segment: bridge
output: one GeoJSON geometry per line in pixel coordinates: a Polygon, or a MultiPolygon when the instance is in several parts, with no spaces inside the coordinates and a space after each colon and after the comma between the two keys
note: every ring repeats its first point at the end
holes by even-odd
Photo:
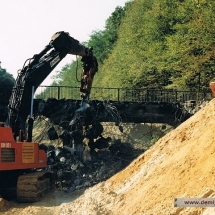
{"type": "MultiPolygon", "coordinates": [[[[101,111],[99,118],[101,122],[119,121],[120,120],[125,123],[166,123],[173,126],[176,126],[188,118],[193,114],[191,111],[204,101],[210,101],[213,97],[212,93],[188,91],[170,90],[146,89],[136,89],[114,88],[105,88],[93,87],[90,96],[89,104],[96,110],[101,106],[106,109],[106,113],[101,111]]],[[[40,112],[44,114],[48,110],[54,110],[57,112],[58,107],[65,108],[75,109],[73,111],[79,107],[81,102],[80,97],[79,87],[57,86],[42,86],[37,89],[35,98],[41,103],[41,99],[45,108],[40,112]]],[[[68,109],[65,111],[68,112],[68,109]]]]}
{"type": "MultiPolygon", "coordinates": [[[[97,111],[97,116],[101,122],[114,122],[118,123],[119,121],[127,123],[166,123],[175,126],[181,123],[192,115],[191,110],[204,101],[210,101],[213,97],[212,92],[184,91],[175,90],[141,89],[111,88],[105,88],[93,87],[91,92],[90,99],[88,102],[93,109],[97,111]]],[[[63,114],[62,109],[66,113],[73,115],[80,106],[81,102],[80,96],[79,87],[60,86],[40,86],[35,93],[34,109],[36,113],[41,114],[49,118],[53,115],[56,119],[56,115],[63,114]]],[[[0,110],[2,116],[0,119],[2,121],[6,118],[6,113],[5,108],[0,110]]],[[[2,103],[4,94],[2,89],[0,92],[0,104],[2,103]]],[[[63,119],[64,123],[68,120],[63,119]]]]}

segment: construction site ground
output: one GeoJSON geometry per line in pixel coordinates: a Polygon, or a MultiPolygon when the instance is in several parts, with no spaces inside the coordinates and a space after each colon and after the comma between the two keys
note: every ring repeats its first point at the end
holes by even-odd
{"type": "Polygon", "coordinates": [[[190,215],[199,214],[208,215],[215,214],[215,207],[174,207],[174,198],[215,198],[215,134],[214,130],[215,124],[215,98],[208,104],[179,126],[160,139],[145,152],[132,162],[129,166],[112,177],[88,189],[67,193],[59,191],[47,194],[40,202],[30,204],[11,202],[1,199],[0,206],[2,215],[20,214],[25,215],[56,215],[67,215],[71,214],[78,215],[129,215],[133,214],[138,215],[168,215],[172,214],[181,215],[187,214],[190,215]]]}

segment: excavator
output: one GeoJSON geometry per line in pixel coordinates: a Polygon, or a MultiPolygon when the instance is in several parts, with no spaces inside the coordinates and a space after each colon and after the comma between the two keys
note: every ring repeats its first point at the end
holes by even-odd
{"type": "Polygon", "coordinates": [[[32,58],[26,60],[23,67],[19,72],[14,85],[8,106],[8,116],[6,122],[0,122],[0,188],[8,187],[16,187],[16,199],[20,202],[35,202],[40,200],[40,199],[46,192],[54,187],[54,176],[53,172],[47,170],[47,156],[45,151],[40,148],[40,144],[32,141],[33,125],[34,119],[33,110],[34,94],[36,90],[43,81],[67,54],[77,55],[81,57],[82,65],[82,70],[80,92],[80,96],[83,102],[89,98],[92,84],[95,73],[98,71],[98,64],[92,48],[88,48],[83,45],[77,40],[72,37],[67,32],[61,31],[54,34],[49,43],[39,54],[35,54],[32,58]]]}

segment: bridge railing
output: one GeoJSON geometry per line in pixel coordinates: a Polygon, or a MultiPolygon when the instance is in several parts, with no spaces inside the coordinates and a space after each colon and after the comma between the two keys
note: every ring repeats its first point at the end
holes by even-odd
{"type": "MultiPolygon", "coordinates": [[[[93,87],[91,91],[90,98],[92,100],[109,100],[116,101],[139,102],[185,102],[191,100],[200,101],[207,100],[211,100],[213,97],[212,92],[209,91],[208,93],[204,92],[192,91],[166,90],[150,89],[137,89],[115,88],[109,88],[93,87]]],[[[79,100],[81,99],[80,94],[79,87],[61,86],[39,86],[35,93],[35,98],[42,99],[54,98],[59,99],[70,99],[79,100]]],[[[12,86],[0,86],[0,102],[8,101],[10,95],[8,95],[8,91],[11,91],[12,86]]]]}
{"type": "Polygon", "coordinates": [[[35,98],[44,99],[52,98],[61,99],[70,99],[79,100],[80,98],[80,94],[79,87],[60,86],[39,86],[35,93],[35,98]]]}
{"type": "MultiPolygon", "coordinates": [[[[200,101],[205,100],[210,100],[214,97],[211,92],[205,93],[207,92],[189,91],[169,90],[147,89],[136,89],[114,88],[107,88],[93,87],[91,91],[90,98],[92,100],[108,100],[117,101],[140,102],[184,102],[190,100],[200,101]]],[[[63,99],[63,98],[67,99],[71,99],[80,100],[80,96],[79,87],[59,86],[40,86],[36,92],[36,98],[46,99],[49,98],[63,99]]]]}
{"type": "Polygon", "coordinates": [[[123,94],[124,100],[127,100],[129,97],[129,101],[144,101],[151,102],[149,101],[168,102],[184,102],[190,100],[202,101],[203,100],[211,100],[213,97],[212,93],[189,91],[169,90],[146,89],[126,89],[123,94]]]}

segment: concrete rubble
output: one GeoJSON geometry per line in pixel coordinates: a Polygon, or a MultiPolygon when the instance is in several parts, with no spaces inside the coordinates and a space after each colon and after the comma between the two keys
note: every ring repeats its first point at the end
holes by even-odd
{"type": "Polygon", "coordinates": [[[107,147],[100,149],[96,148],[92,150],[86,146],[82,159],[79,155],[75,149],[67,146],[60,147],[56,147],[52,145],[47,146],[43,144],[40,145],[40,147],[46,150],[48,157],[48,163],[47,170],[55,171],[56,179],[56,186],[57,188],[66,192],[70,192],[84,188],[89,187],[109,178],[119,171],[124,168],[144,151],[139,149],[134,149],[132,145],[128,143],[123,143],[119,140],[116,140],[112,142],[107,142],[107,147]]]}
{"type": "MultiPolygon", "coordinates": [[[[57,125],[61,127],[61,131],[58,131],[52,126],[46,131],[50,140],[60,139],[64,143],[61,147],[52,145],[40,144],[40,148],[44,149],[47,153],[48,161],[48,165],[47,169],[55,172],[56,178],[56,184],[57,188],[66,192],[73,192],[73,191],[92,186],[110,177],[127,166],[131,162],[144,151],[141,149],[135,149],[130,143],[122,143],[120,139],[112,140],[111,137],[104,137],[103,135],[104,129],[97,115],[95,108],[87,103],[84,103],[79,106],[75,106],[76,111],[70,112],[68,106],[64,106],[66,114],[62,114],[62,109],[59,112],[55,111],[55,114],[50,114],[50,108],[47,108],[47,104],[42,103],[39,114],[48,117],[50,121],[53,125],[57,125]]],[[[111,120],[115,122],[115,127],[121,132],[123,132],[123,128],[120,124],[120,117],[114,107],[109,106],[108,113],[113,119],[111,120]]]]}

